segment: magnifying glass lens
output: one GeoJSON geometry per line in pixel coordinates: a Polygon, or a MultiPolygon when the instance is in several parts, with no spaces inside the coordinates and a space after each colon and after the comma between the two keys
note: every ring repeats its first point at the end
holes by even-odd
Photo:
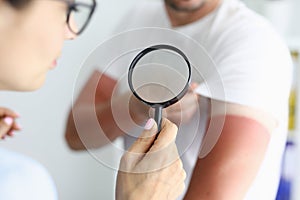
{"type": "Polygon", "coordinates": [[[177,53],[170,50],[162,49],[160,50],[152,51],[142,57],[139,61],[135,66],[132,72],[132,85],[137,95],[145,101],[150,102],[154,104],[160,104],[168,101],[177,97],[184,89],[188,81],[189,77],[189,69],[185,60],[182,56],[177,53]]]}
{"type": "Polygon", "coordinates": [[[190,64],[186,56],[178,48],[168,45],[155,45],[144,50],[137,55],[132,62],[129,69],[128,78],[129,86],[135,96],[142,101],[155,109],[155,119],[158,125],[158,133],[160,130],[162,109],[176,102],[183,97],[183,96],[187,91],[189,85],[191,74],[190,64]]]}

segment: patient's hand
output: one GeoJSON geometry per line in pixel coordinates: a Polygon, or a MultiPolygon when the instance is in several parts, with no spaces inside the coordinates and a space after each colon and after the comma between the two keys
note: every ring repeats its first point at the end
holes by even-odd
{"type": "Polygon", "coordinates": [[[163,119],[161,132],[155,141],[155,136],[157,131],[157,127],[153,119],[150,119],[145,127],[145,129],[141,135],[122,158],[121,161],[117,179],[116,198],[118,200],[127,199],[125,200],[145,199],[143,200],[153,199],[157,200],[158,199],[176,199],[183,191],[185,186],[184,182],[186,175],[179,157],[175,141],[177,132],[177,128],[174,124],[167,120],[163,119]]]}
{"type": "Polygon", "coordinates": [[[195,114],[199,108],[198,100],[198,96],[194,91],[198,85],[199,84],[193,83],[192,83],[188,91],[183,97],[182,99],[173,105],[170,106],[164,109],[163,110],[163,116],[167,118],[171,121],[178,125],[189,122],[195,114]]]}
{"type": "Polygon", "coordinates": [[[3,139],[7,136],[13,136],[14,131],[19,130],[20,130],[20,127],[15,121],[16,118],[20,116],[19,115],[13,111],[7,108],[1,107],[0,108],[0,138],[3,139]]]}

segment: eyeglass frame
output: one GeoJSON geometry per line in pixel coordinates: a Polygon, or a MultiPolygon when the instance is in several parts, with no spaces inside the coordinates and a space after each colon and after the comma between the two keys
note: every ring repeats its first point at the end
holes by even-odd
{"type": "Polygon", "coordinates": [[[66,22],[70,31],[75,34],[78,35],[80,35],[85,29],[89,23],[95,10],[97,5],[96,0],[92,0],[92,5],[86,4],[81,2],[77,3],[69,1],[64,1],[67,3],[68,7],[67,13],[66,22]],[[90,12],[86,21],[82,28],[77,32],[73,30],[70,24],[70,18],[72,11],[76,12],[76,6],[78,6],[78,5],[90,8],[90,12]]]}

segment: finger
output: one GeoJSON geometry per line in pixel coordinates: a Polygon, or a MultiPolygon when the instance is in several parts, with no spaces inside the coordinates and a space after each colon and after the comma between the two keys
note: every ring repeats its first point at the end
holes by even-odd
{"type": "Polygon", "coordinates": [[[132,171],[135,167],[143,158],[146,153],[154,142],[157,131],[157,126],[154,119],[150,118],[147,122],[145,126],[144,130],[137,140],[136,140],[128,150],[122,157],[120,164],[120,169],[121,171],[132,172],[132,171]]]}
{"type": "Polygon", "coordinates": [[[197,95],[195,96],[198,101],[199,96],[198,95],[198,94],[194,91],[198,88],[199,84],[194,82],[194,83],[191,84],[189,88],[189,91],[188,92],[192,94],[197,95]]]}
{"type": "Polygon", "coordinates": [[[12,129],[17,131],[21,130],[21,126],[17,123],[15,121],[12,126],[12,129]]]}
{"type": "Polygon", "coordinates": [[[164,118],[163,117],[162,124],[162,128],[156,140],[151,140],[155,142],[151,143],[149,151],[142,157],[140,157],[140,159],[136,164],[135,171],[139,173],[143,173],[156,171],[166,167],[170,165],[174,160],[178,159],[178,154],[176,146],[174,142],[176,137],[177,131],[177,126],[168,120],[164,118]]]}
{"type": "Polygon", "coordinates": [[[184,109],[187,107],[190,107],[190,105],[197,105],[198,103],[198,94],[195,94],[194,92],[190,92],[185,95],[183,100],[184,100],[181,106],[183,110],[184,109]]]}
{"type": "Polygon", "coordinates": [[[143,159],[140,163],[140,167],[141,169],[145,169],[148,171],[155,171],[164,168],[168,166],[178,159],[178,151],[176,146],[175,141],[177,134],[178,129],[176,125],[168,120],[164,118],[163,117],[162,123],[162,127],[161,131],[148,152],[147,153],[143,158],[143,159]]]}
{"type": "Polygon", "coordinates": [[[152,118],[150,118],[147,122],[145,126],[144,130],[137,140],[133,143],[133,145],[129,148],[128,152],[141,153],[145,153],[148,151],[155,139],[155,136],[157,132],[157,126],[154,119],[152,118]]]}
{"type": "Polygon", "coordinates": [[[190,105],[192,106],[185,108],[187,109],[182,110],[181,115],[181,117],[184,119],[182,120],[187,120],[191,119],[192,115],[193,117],[196,112],[198,108],[196,105],[190,105]]]}
{"type": "Polygon", "coordinates": [[[162,123],[162,128],[157,138],[149,151],[150,152],[154,152],[159,150],[169,145],[170,143],[175,141],[177,134],[178,129],[176,125],[165,118],[163,118],[162,123]]]}
{"type": "Polygon", "coordinates": [[[168,113],[173,112],[177,112],[181,111],[182,107],[181,108],[182,101],[183,101],[185,97],[183,97],[183,99],[181,101],[177,102],[174,104],[164,109],[165,112],[168,113]]]}
{"type": "Polygon", "coordinates": [[[7,134],[8,136],[13,137],[15,135],[15,131],[17,131],[21,130],[21,127],[15,122],[14,122],[7,134]]]}
{"type": "Polygon", "coordinates": [[[10,109],[1,107],[0,110],[0,116],[7,116],[11,117],[16,118],[20,116],[19,114],[10,109]]]}
{"type": "Polygon", "coordinates": [[[8,136],[13,137],[14,135],[14,131],[13,130],[9,130],[7,134],[8,136]]]}
{"type": "Polygon", "coordinates": [[[195,82],[193,82],[193,84],[192,82],[189,88],[189,89],[193,91],[194,90],[199,86],[199,84],[195,82]]]}
{"type": "Polygon", "coordinates": [[[174,112],[170,113],[165,114],[167,115],[162,115],[164,116],[174,123],[177,124],[181,121],[183,114],[183,112],[174,112]]]}
{"type": "Polygon", "coordinates": [[[6,135],[7,135],[7,134],[11,128],[12,125],[14,120],[12,120],[14,119],[10,117],[6,117],[0,120],[0,137],[2,137],[6,135]]]}
{"type": "Polygon", "coordinates": [[[169,107],[165,109],[168,112],[178,112],[185,109],[189,108],[192,104],[192,106],[198,105],[198,95],[192,92],[188,92],[180,101],[169,107]]]}

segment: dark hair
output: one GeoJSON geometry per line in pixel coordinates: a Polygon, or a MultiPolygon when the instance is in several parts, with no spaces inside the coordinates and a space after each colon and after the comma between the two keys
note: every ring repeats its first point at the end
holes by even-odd
{"type": "Polygon", "coordinates": [[[17,9],[21,9],[27,6],[32,0],[6,0],[10,5],[17,9]]]}

